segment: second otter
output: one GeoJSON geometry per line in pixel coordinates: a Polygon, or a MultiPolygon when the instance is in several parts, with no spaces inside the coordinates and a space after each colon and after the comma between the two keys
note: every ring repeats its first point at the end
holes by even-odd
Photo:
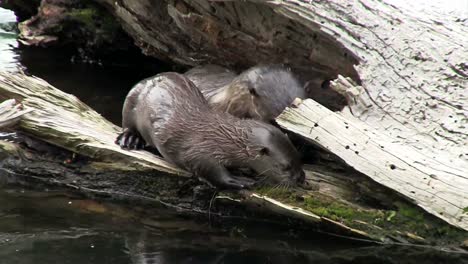
{"type": "Polygon", "coordinates": [[[277,127],[254,120],[245,120],[237,118],[227,113],[215,111],[209,107],[206,100],[194,84],[184,75],[169,72],[157,75],[139,82],[128,94],[123,107],[123,132],[115,142],[124,148],[134,148],[140,146],[143,141],[152,146],[157,148],[163,157],[182,168],[191,171],[197,176],[205,178],[211,183],[222,188],[241,188],[248,187],[252,182],[238,179],[231,175],[228,168],[248,168],[254,170],[256,174],[273,183],[291,185],[304,180],[304,174],[297,151],[286,136],[277,127]]]}
{"type": "Polygon", "coordinates": [[[201,91],[209,103],[215,110],[226,112],[238,117],[245,118],[251,118],[264,121],[265,122],[274,123],[274,119],[287,107],[292,103],[295,98],[306,99],[306,93],[304,88],[298,81],[290,70],[280,65],[258,66],[253,67],[245,71],[238,76],[232,71],[220,66],[214,65],[206,65],[196,67],[184,73],[201,91]]]}

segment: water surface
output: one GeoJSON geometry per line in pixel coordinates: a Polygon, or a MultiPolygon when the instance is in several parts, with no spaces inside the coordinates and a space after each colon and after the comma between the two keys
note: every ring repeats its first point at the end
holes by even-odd
{"type": "Polygon", "coordinates": [[[93,201],[71,196],[58,192],[34,192],[3,186],[0,192],[0,264],[33,264],[64,263],[75,264],[88,263],[93,264],[156,263],[160,264],[191,263],[207,264],[212,263],[274,263],[334,263],[338,264],[353,263],[468,263],[463,255],[443,252],[429,248],[397,247],[388,247],[371,245],[355,241],[334,238],[319,234],[298,235],[289,237],[270,227],[264,225],[240,227],[232,227],[221,229],[210,226],[206,220],[193,221],[179,217],[164,209],[158,209],[150,217],[142,213],[145,209],[93,201]]]}

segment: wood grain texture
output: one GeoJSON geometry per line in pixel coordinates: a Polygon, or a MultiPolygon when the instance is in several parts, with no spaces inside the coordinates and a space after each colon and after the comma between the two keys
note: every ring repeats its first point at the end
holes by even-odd
{"type": "Polygon", "coordinates": [[[451,166],[429,156],[424,152],[409,145],[405,145],[382,133],[356,118],[344,117],[340,114],[334,113],[309,98],[295,108],[288,108],[277,120],[280,126],[298,134],[336,155],[349,165],[379,183],[400,193],[416,204],[432,214],[450,223],[468,231],[468,216],[465,211],[468,206],[468,179],[467,170],[462,167],[451,166]]]}

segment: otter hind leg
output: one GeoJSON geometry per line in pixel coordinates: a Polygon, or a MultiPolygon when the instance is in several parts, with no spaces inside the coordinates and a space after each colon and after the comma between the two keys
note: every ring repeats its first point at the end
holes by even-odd
{"type": "Polygon", "coordinates": [[[123,133],[119,134],[119,135],[116,139],[115,143],[124,149],[142,149],[146,144],[145,140],[144,140],[138,132],[129,129],[125,129],[123,133]]]}

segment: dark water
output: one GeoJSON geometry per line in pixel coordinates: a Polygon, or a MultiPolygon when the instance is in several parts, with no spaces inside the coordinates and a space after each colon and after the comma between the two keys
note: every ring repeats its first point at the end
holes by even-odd
{"type": "Polygon", "coordinates": [[[80,63],[72,63],[69,59],[73,56],[68,53],[60,53],[55,50],[44,50],[40,51],[35,48],[23,48],[15,51],[19,55],[18,60],[25,72],[39,77],[45,80],[54,86],[66,92],[74,95],[85,102],[102,115],[117,125],[121,125],[121,113],[122,105],[126,95],[133,85],[142,79],[156,74],[165,67],[158,67],[156,60],[154,66],[150,67],[146,63],[145,67],[140,67],[136,62],[125,65],[120,65],[104,67],[97,65],[92,65],[80,63]]]}
{"type": "Polygon", "coordinates": [[[142,208],[129,208],[72,197],[59,193],[42,193],[4,187],[0,191],[0,263],[5,264],[22,263],[26,264],[67,263],[73,264],[90,263],[96,264],[153,263],[157,264],[194,263],[206,264],[235,263],[337,263],[467,263],[461,255],[423,248],[394,247],[372,246],[346,240],[330,238],[320,234],[300,235],[293,238],[285,236],[267,226],[250,226],[243,228],[217,229],[202,221],[195,222],[172,215],[170,211],[159,209],[150,217],[141,215],[142,208]]]}
{"type": "MultiPolygon", "coordinates": [[[[107,204],[66,196],[60,193],[38,193],[0,185],[0,264],[93,263],[99,264],[142,263],[166,264],[181,263],[198,263],[202,264],[219,263],[335,263],[339,264],[352,263],[468,263],[468,256],[429,248],[409,247],[387,247],[368,244],[316,234],[298,234],[291,236],[265,225],[220,229],[209,226],[208,221],[188,221],[162,209],[155,209],[150,215],[141,213],[143,209],[134,207],[130,210],[121,205],[107,204]]],[[[18,48],[16,34],[8,29],[15,18],[10,12],[0,9],[0,39],[0,70],[23,71],[45,79],[53,85],[78,97],[116,124],[120,123],[122,102],[127,92],[136,81],[168,68],[156,64],[143,66],[133,62],[109,66],[89,65],[72,62],[72,55],[67,52],[52,50],[18,48]]]]}
{"type": "Polygon", "coordinates": [[[98,64],[88,64],[73,62],[77,60],[74,51],[41,49],[24,47],[20,48],[16,40],[17,34],[9,29],[16,19],[12,12],[0,8],[0,70],[15,71],[22,71],[28,74],[37,76],[45,80],[54,86],[81,99],[115,124],[121,125],[121,109],[125,96],[132,86],[142,79],[170,69],[169,67],[155,60],[146,59],[140,54],[135,54],[136,59],[117,58],[111,66],[102,66],[98,64]]]}

